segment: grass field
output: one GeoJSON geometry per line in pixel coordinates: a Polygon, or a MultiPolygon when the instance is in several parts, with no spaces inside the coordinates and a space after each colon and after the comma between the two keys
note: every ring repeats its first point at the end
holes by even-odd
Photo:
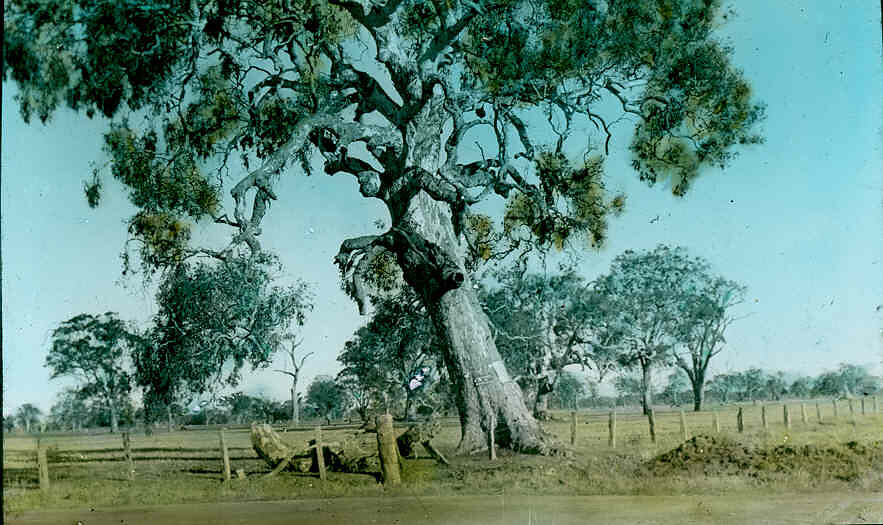
{"type": "MultiPolygon", "coordinates": [[[[674,496],[700,494],[714,495],[789,492],[883,492],[883,414],[861,415],[857,404],[854,420],[844,402],[836,419],[830,401],[821,404],[823,422],[817,422],[815,402],[807,403],[808,423],[801,422],[800,402],[790,403],[791,430],[783,425],[782,404],[767,405],[769,428],[762,429],[759,406],[743,405],[745,432],[736,432],[736,406],[718,408],[721,434],[714,433],[712,411],[685,413],[689,436],[704,436],[684,445],[677,411],[658,411],[656,444],[650,442],[647,419],[635,411],[617,413],[617,448],[608,447],[608,412],[578,412],[576,446],[569,447],[571,428],[569,413],[559,413],[543,426],[570,450],[565,457],[524,456],[500,451],[495,462],[485,456],[453,457],[449,467],[440,466],[428,457],[405,461],[404,484],[395,490],[378,484],[376,473],[347,474],[331,472],[324,483],[313,475],[286,472],[266,480],[262,476],[270,470],[253,452],[248,428],[227,428],[225,435],[233,469],[244,469],[248,479],[223,483],[217,428],[131,436],[136,478],[129,482],[119,434],[41,435],[41,445],[48,447],[51,488],[41,492],[35,462],[35,436],[4,435],[3,487],[5,513],[33,509],[129,506],[183,503],[395,495],[435,496],[501,494],[674,496]]],[[[450,457],[457,442],[460,430],[455,420],[447,420],[433,443],[450,457]]],[[[304,428],[281,433],[282,439],[302,449],[312,437],[313,430],[304,428]]],[[[340,440],[357,430],[351,426],[323,428],[325,442],[340,440]]]]}

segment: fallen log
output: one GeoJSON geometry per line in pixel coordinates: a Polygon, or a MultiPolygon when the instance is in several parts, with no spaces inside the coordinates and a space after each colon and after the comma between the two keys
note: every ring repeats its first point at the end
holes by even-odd
{"type": "Polygon", "coordinates": [[[422,445],[432,458],[443,464],[448,465],[448,461],[431,443],[431,441],[440,429],[440,424],[436,421],[414,424],[396,439],[400,455],[405,458],[417,458],[416,448],[418,444],[422,445]]]}
{"type": "MultiPolygon", "coordinates": [[[[285,443],[269,425],[252,425],[251,434],[252,445],[258,456],[272,468],[270,476],[282,471],[307,472],[320,472],[316,454],[316,439],[310,440],[307,446],[301,448],[293,447],[285,443]]],[[[322,451],[324,463],[327,470],[334,472],[365,473],[379,471],[379,460],[374,436],[363,432],[357,432],[347,435],[341,442],[323,443],[322,451]]]]}

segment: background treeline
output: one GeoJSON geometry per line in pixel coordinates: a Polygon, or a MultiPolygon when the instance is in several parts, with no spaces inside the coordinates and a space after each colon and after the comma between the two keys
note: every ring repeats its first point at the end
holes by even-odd
{"type": "MultiPolygon", "coordinates": [[[[883,380],[860,365],[843,363],[837,369],[810,376],[761,369],[756,367],[714,375],[706,385],[705,398],[707,403],[718,404],[795,399],[842,398],[878,395],[883,391],[883,380]]],[[[5,432],[80,431],[111,426],[108,410],[100,404],[79,399],[74,390],[65,390],[47,414],[32,404],[25,404],[2,420],[5,432]]],[[[236,392],[191,410],[176,404],[172,412],[172,425],[247,424],[252,422],[283,423],[290,421],[291,400],[280,400],[236,392]]],[[[564,371],[554,392],[549,398],[548,408],[563,410],[620,407],[641,407],[641,381],[633,374],[621,374],[611,379],[612,388],[590,380],[581,371],[564,371]]],[[[309,384],[306,397],[301,400],[304,423],[337,421],[341,420],[360,421],[367,418],[368,411],[359,402],[358,393],[351,391],[351,378],[343,373],[340,377],[318,376],[309,384]]],[[[658,404],[677,406],[692,404],[692,391],[683,371],[674,371],[668,376],[652,382],[653,393],[658,404]]],[[[442,414],[454,415],[456,411],[446,382],[434,382],[420,397],[419,407],[429,407],[442,414]]],[[[391,388],[383,400],[390,412],[399,418],[406,418],[410,409],[405,388],[391,388]]],[[[127,427],[140,425],[144,420],[144,408],[127,399],[120,403],[119,424],[127,427]]]]}

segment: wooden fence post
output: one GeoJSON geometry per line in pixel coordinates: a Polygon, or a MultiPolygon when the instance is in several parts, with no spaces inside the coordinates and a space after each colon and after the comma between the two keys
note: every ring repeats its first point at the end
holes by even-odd
{"type": "Polygon", "coordinates": [[[853,406],[853,401],[854,400],[850,399],[848,401],[848,405],[851,417],[851,423],[854,424],[856,423],[854,405],[853,406]]]}
{"type": "Polygon", "coordinates": [[[397,446],[392,423],[392,416],[387,414],[376,416],[376,421],[378,448],[381,465],[382,476],[384,484],[396,485],[400,483],[401,479],[397,446]]]}
{"type": "Polygon", "coordinates": [[[790,412],[789,408],[787,404],[783,404],[783,416],[784,424],[787,430],[790,430],[791,428],[790,412]]]}
{"type": "Polygon", "coordinates": [[[608,424],[609,430],[609,438],[608,443],[610,448],[616,448],[616,411],[610,411],[608,424]]]}
{"type": "Polygon", "coordinates": [[[720,433],[720,425],[719,414],[717,410],[713,410],[713,426],[714,430],[716,433],[720,433]]]}
{"type": "Polygon", "coordinates": [[[46,448],[40,446],[38,441],[37,450],[37,461],[39,476],[40,489],[43,491],[47,491],[50,486],[48,471],[48,461],[46,448]]]}
{"type": "Polygon", "coordinates": [[[836,399],[832,399],[833,408],[834,416],[833,414],[834,419],[837,419],[838,417],[838,406],[837,401],[836,399]]]}
{"type": "Polygon", "coordinates": [[[225,436],[225,428],[222,427],[219,431],[220,446],[222,454],[222,462],[224,478],[225,483],[231,481],[231,469],[228,450],[226,443],[225,436]]]}
{"type": "Polygon", "coordinates": [[[685,414],[684,410],[680,410],[680,428],[682,440],[685,442],[689,439],[686,423],[685,414]]]}
{"type": "Polygon", "coordinates": [[[816,410],[817,418],[819,423],[822,423],[823,420],[820,407],[820,403],[816,400],[815,407],[816,405],[816,410]]]}
{"type": "Polygon", "coordinates": [[[649,423],[649,427],[651,442],[655,444],[656,443],[656,439],[655,418],[653,408],[649,408],[647,414],[649,423]]]}
{"type": "MultiPolygon", "coordinates": [[[[324,447],[322,437],[322,430],[321,426],[317,426],[315,430],[315,447],[319,477],[323,482],[326,478],[326,471],[324,459],[324,447]]],[[[392,441],[394,448],[396,445],[394,435],[392,441]]],[[[378,440],[379,438],[379,425],[378,427],[378,440]]],[[[390,428],[391,426],[391,415],[390,418],[390,428]]],[[[390,434],[392,434],[391,427],[390,429],[390,434]]],[[[397,450],[393,451],[397,453],[397,450]]]]}
{"type": "Polygon", "coordinates": [[[134,480],[134,468],[131,450],[130,436],[129,432],[123,432],[122,436],[127,472],[127,480],[134,480]]]}
{"type": "Polygon", "coordinates": [[[806,425],[808,421],[805,403],[801,403],[800,407],[801,409],[801,421],[803,425],[806,425]]]}
{"type": "Polygon", "coordinates": [[[739,407],[737,414],[737,429],[739,433],[742,433],[744,429],[743,412],[743,411],[742,407],[739,407]]]}
{"type": "Polygon", "coordinates": [[[571,429],[570,442],[572,446],[576,444],[577,426],[577,416],[576,411],[571,411],[571,429]]]}
{"type": "Polygon", "coordinates": [[[866,415],[866,406],[865,399],[863,396],[861,399],[861,415],[864,416],[866,415]]]}
{"type": "Polygon", "coordinates": [[[762,426],[764,430],[768,429],[768,423],[765,404],[761,404],[761,412],[762,426]]]}

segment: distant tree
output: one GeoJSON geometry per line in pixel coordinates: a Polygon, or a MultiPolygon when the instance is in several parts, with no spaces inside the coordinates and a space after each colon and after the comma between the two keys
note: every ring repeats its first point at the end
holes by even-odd
{"type": "Polygon", "coordinates": [[[555,396],[558,401],[559,408],[576,410],[579,406],[580,400],[587,395],[587,386],[585,381],[577,375],[568,371],[563,371],[560,376],[557,387],[555,391],[555,396]]]}
{"type": "Polygon", "coordinates": [[[39,425],[42,417],[42,411],[34,405],[30,403],[25,403],[19,407],[15,414],[15,421],[19,426],[24,428],[26,433],[31,433],[31,427],[39,425]]]}
{"type": "Polygon", "coordinates": [[[738,283],[710,274],[708,262],[700,258],[693,258],[691,274],[681,289],[675,335],[674,358],[676,365],[686,372],[692,386],[694,411],[701,410],[707,373],[711,360],[725,349],[725,331],[737,318],[730,312],[733,307],[743,302],[746,288],[738,283]]]}
{"type": "Polygon", "coordinates": [[[688,254],[684,248],[660,245],[652,251],[637,252],[627,250],[612,260],[610,272],[596,279],[593,289],[604,307],[598,311],[619,335],[617,348],[619,359],[623,366],[637,369],[641,372],[642,386],[642,406],[645,413],[652,404],[650,384],[652,372],[655,367],[668,365],[672,359],[672,352],[680,332],[683,304],[704,277],[707,263],[688,254]]]}
{"type": "Polygon", "coordinates": [[[267,423],[274,423],[278,419],[286,419],[286,415],[283,413],[281,403],[262,396],[252,396],[239,391],[226,396],[221,399],[221,406],[226,409],[228,421],[239,424],[254,422],[267,423]]]}
{"type": "Polygon", "coordinates": [[[675,368],[668,377],[666,385],[660,395],[667,399],[672,405],[677,406],[686,401],[684,394],[691,389],[691,385],[690,380],[685,371],[680,368],[675,368]]]}
{"type": "Polygon", "coordinates": [[[758,367],[753,367],[739,373],[739,381],[741,386],[740,397],[742,401],[752,401],[760,399],[767,390],[768,384],[767,385],[768,374],[758,367]]]}
{"type": "Polygon", "coordinates": [[[339,416],[344,408],[345,399],[341,390],[333,377],[325,375],[319,375],[310,384],[307,390],[306,402],[308,407],[312,410],[314,414],[322,418],[329,424],[334,417],[339,416]]]}
{"type": "Polygon", "coordinates": [[[498,348],[507,368],[525,392],[533,393],[533,415],[542,419],[548,410],[548,398],[555,390],[566,366],[577,365],[594,370],[600,381],[614,366],[615,358],[608,332],[598,328],[601,323],[591,323],[596,304],[584,280],[572,269],[564,267],[560,273],[549,275],[527,273],[517,266],[498,272],[495,276],[495,286],[488,287],[481,296],[498,348]]]}
{"type": "MultiPolygon", "coordinates": [[[[224,229],[232,244],[260,252],[259,237],[271,204],[282,206],[275,186],[280,173],[315,171],[352,175],[362,196],[381,200],[392,220],[387,232],[343,241],[337,260],[355,298],[362,303],[363,278],[378,255],[392,254],[404,280],[417,291],[438,327],[463,423],[460,451],[486,444],[490,415],[497,415],[503,447],[545,453],[553,449],[502,365],[466,268],[468,209],[494,196],[506,201],[502,227],[515,249],[558,246],[577,240],[599,246],[605,240],[607,212],[622,207],[623,198],[607,198],[603,182],[603,158],[608,154],[614,122],[635,124],[627,146],[635,172],[644,181],[667,180],[674,194],[683,195],[701,171],[726,165],[739,147],[760,142],[754,127],[763,115],[742,72],[731,63],[732,52],[715,33],[725,18],[721,1],[684,2],[481,0],[356,2],[341,0],[155,2],[144,0],[73,5],[63,0],[10,0],[4,4],[4,75],[18,84],[21,116],[46,121],[60,104],[110,119],[106,140],[112,174],[126,185],[139,212],[131,220],[132,233],[142,242],[141,260],[155,266],[198,254],[223,258],[224,252],[191,248],[190,221],[205,219],[224,229]],[[220,191],[228,173],[242,173],[241,180],[231,182],[232,212],[223,213],[220,191]],[[466,152],[477,136],[473,131],[487,131],[478,156],[466,152]],[[377,68],[365,68],[358,47],[372,50],[377,68]],[[580,130],[591,124],[598,132],[588,141],[580,130]],[[139,118],[118,118],[131,111],[139,118]],[[473,377],[486,380],[477,388],[473,377]]],[[[100,202],[100,184],[91,182],[86,192],[90,205],[100,202]]]]}
{"type": "Polygon", "coordinates": [[[784,378],[784,373],[780,371],[775,373],[764,373],[764,390],[768,399],[777,401],[782,399],[782,397],[788,392],[788,386],[784,378]]]}
{"type": "Polygon", "coordinates": [[[813,388],[813,394],[823,396],[843,396],[850,397],[854,395],[875,394],[880,388],[881,379],[873,376],[866,367],[845,363],[841,363],[836,371],[823,372],[815,380],[813,388]]]}
{"type": "Polygon", "coordinates": [[[131,376],[127,368],[127,361],[132,351],[143,344],[142,338],[117,317],[115,313],[109,312],[99,315],[81,314],[61,324],[52,334],[52,346],[46,358],[46,366],[52,371],[51,378],[66,376],[73,377],[80,382],[78,389],[83,398],[94,400],[108,412],[111,432],[117,432],[120,408],[127,402],[132,386],[131,376]]]}
{"type": "Polygon", "coordinates": [[[805,398],[809,397],[813,389],[813,378],[806,376],[801,376],[794,380],[788,389],[788,393],[793,397],[798,398],[805,398]]]}
{"type": "MultiPolygon", "coordinates": [[[[644,384],[641,377],[627,371],[623,371],[614,378],[613,384],[619,399],[618,404],[633,403],[641,403],[644,390],[644,384]]],[[[650,387],[652,389],[653,385],[651,380],[650,387]]]]}
{"type": "Polygon", "coordinates": [[[720,403],[729,403],[731,395],[737,399],[741,392],[743,384],[741,375],[738,373],[728,373],[726,374],[716,374],[708,383],[708,391],[716,397],[720,403]]]}
{"type": "Polygon", "coordinates": [[[133,357],[136,382],[145,389],[145,403],[168,408],[189,397],[206,393],[225,385],[234,387],[238,384],[242,367],[247,363],[254,368],[268,366],[276,349],[282,346],[284,333],[293,326],[302,326],[312,305],[307,285],[301,282],[289,287],[274,286],[275,272],[282,271],[278,262],[272,256],[238,257],[231,255],[222,262],[182,262],[164,274],[157,293],[158,311],[144,344],[139,346],[133,357]]]}
{"type": "Polygon", "coordinates": [[[70,430],[77,432],[89,424],[90,418],[90,408],[83,399],[83,394],[75,389],[66,389],[58,395],[58,401],[50,408],[49,421],[52,426],[60,430],[70,430]]]}
{"type": "Polygon", "coordinates": [[[437,381],[441,379],[439,372],[443,354],[431,319],[419,298],[406,287],[399,294],[375,298],[373,302],[375,306],[372,318],[366,325],[358,329],[350,340],[346,342],[337,359],[344,366],[338,377],[354,388],[353,393],[362,396],[373,397],[375,403],[370,403],[365,397],[359,397],[363,405],[381,405],[386,412],[398,401],[402,401],[405,418],[414,418],[416,409],[416,398],[423,389],[410,389],[410,381],[415,372],[425,367],[430,369],[430,374],[437,381]]]}
{"type": "Polygon", "coordinates": [[[297,396],[297,390],[300,373],[307,358],[314,354],[314,352],[308,352],[301,355],[299,360],[297,359],[296,350],[302,344],[302,340],[299,342],[293,334],[287,334],[282,338],[289,343],[286,352],[289,359],[290,367],[288,370],[275,370],[278,372],[290,376],[292,381],[290,391],[289,411],[291,423],[295,425],[299,424],[300,414],[299,400],[297,396]]]}
{"type": "Polygon", "coordinates": [[[3,429],[4,432],[12,432],[15,428],[15,417],[8,415],[2,415],[3,429]]]}

